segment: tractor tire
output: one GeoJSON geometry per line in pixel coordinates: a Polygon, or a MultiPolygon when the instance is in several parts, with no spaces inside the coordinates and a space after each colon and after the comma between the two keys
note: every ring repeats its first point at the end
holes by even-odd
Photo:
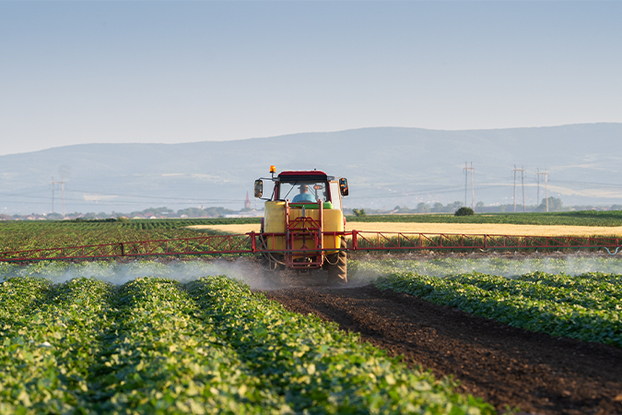
{"type": "MultiPolygon", "coordinates": [[[[267,289],[271,289],[280,288],[283,286],[284,268],[282,264],[280,264],[267,256],[268,255],[262,255],[260,264],[261,270],[261,279],[260,283],[262,288],[267,289]]],[[[277,257],[276,260],[281,262],[281,258],[277,257]]]]}
{"type": "MultiPolygon", "coordinates": [[[[343,286],[347,284],[347,251],[343,250],[331,255],[327,257],[327,266],[328,274],[327,283],[331,286],[343,286]]],[[[341,244],[341,248],[344,249],[347,247],[346,243],[342,237],[341,244]]]]}

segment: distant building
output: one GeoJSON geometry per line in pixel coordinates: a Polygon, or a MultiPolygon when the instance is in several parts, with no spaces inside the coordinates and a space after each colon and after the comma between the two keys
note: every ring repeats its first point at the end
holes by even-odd
{"type": "Polygon", "coordinates": [[[249,194],[247,190],[247,192],[246,199],[244,207],[246,209],[251,209],[251,203],[249,198],[249,194]]]}
{"type": "Polygon", "coordinates": [[[233,213],[223,215],[224,218],[247,218],[258,217],[262,217],[264,213],[263,211],[249,210],[251,211],[244,211],[233,213]]]}

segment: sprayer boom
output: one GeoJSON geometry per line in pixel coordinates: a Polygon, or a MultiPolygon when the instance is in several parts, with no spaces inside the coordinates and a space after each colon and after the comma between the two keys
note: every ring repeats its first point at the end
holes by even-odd
{"type": "Polygon", "coordinates": [[[0,253],[0,262],[28,262],[46,260],[68,260],[171,256],[216,256],[252,254],[289,256],[293,258],[310,257],[322,252],[349,251],[402,252],[413,251],[452,251],[461,252],[477,251],[530,250],[537,251],[578,250],[605,250],[614,256],[622,246],[622,238],[610,237],[542,236],[532,236],[400,232],[378,232],[353,230],[345,232],[322,232],[320,238],[325,242],[325,246],[318,246],[315,242],[307,241],[303,247],[290,244],[283,247],[267,244],[268,240],[276,241],[280,238],[287,238],[287,232],[258,233],[254,232],[237,235],[225,235],[172,239],[128,242],[4,252],[0,253]],[[344,242],[337,245],[327,243],[338,239],[344,242]]]}

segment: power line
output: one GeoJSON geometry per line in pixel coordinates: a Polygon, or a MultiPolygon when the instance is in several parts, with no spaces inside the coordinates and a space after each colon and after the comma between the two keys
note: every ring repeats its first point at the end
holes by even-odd
{"type": "Polygon", "coordinates": [[[569,184],[577,184],[587,186],[590,188],[598,187],[605,188],[611,188],[622,189],[622,185],[618,184],[604,183],[588,182],[578,181],[560,180],[556,180],[555,183],[560,183],[560,184],[564,183],[569,184]]]}
{"type": "Polygon", "coordinates": [[[515,166],[517,165],[514,165],[513,174],[514,172],[514,199],[513,197],[514,205],[514,212],[516,212],[516,188],[517,172],[521,172],[522,191],[523,201],[523,212],[526,212],[525,198],[524,183],[524,172],[525,170],[522,166],[520,169],[515,166]]]}
{"type": "Polygon", "coordinates": [[[460,186],[455,186],[455,187],[435,189],[416,191],[386,194],[378,195],[379,194],[367,195],[363,193],[358,193],[358,196],[348,196],[348,199],[379,199],[400,197],[415,196],[425,195],[429,194],[450,193],[455,193],[460,191],[462,187],[460,186]]]}

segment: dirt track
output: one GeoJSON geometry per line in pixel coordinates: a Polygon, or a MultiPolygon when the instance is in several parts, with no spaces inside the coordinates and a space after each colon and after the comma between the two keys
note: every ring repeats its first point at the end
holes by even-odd
{"type": "Polygon", "coordinates": [[[266,292],[268,297],[281,303],[289,310],[305,314],[312,313],[327,321],[335,321],[344,330],[360,333],[362,339],[388,351],[391,356],[403,355],[405,363],[431,370],[439,377],[453,374],[461,382],[460,391],[483,398],[500,410],[519,407],[524,412],[538,414],[622,414],[622,350],[604,345],[554,338],[544,334],[533,333],[469,315],[456,309],[438,306],[412,296],[379,290],[371,285],[351,288],[295,287],[266,292]]]}

